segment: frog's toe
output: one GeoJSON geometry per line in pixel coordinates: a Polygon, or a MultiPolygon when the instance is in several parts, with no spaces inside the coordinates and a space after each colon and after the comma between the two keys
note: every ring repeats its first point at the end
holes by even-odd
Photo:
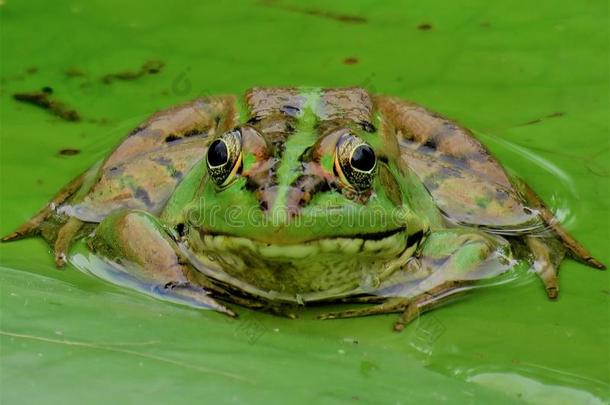
{"type": "Polygon", "coordinates": [[[83,225],[83,222],[74,217],[70,217],[66,223],[59,229],[56,240],[53,247],[55,262],[58,268],[63,267],[66,263],[69,250],[75,237],[83,225]]]}
{"type": "Polygon", "coordinates": [[[317,318],[322,320],[350,318],[366,316],[402,312],[409,305],[410,300],[406,298],[392,298],[378,305],[370,306],[365,308],[334,312],[320,314],[317,318]]]}
{"type": "Polygon", "coordinates": [[[417,302],[412,302],[408,304],[396,322],[395,322],[393,327],[394,331],[399,332],[403,330],[407,324],[408,324],[418,317],[420,313],[419,307],[417,302]]]}
{"type": "Polygon", "coordinates": [[[564,255],[564,251],[555,240],[542,238],[534,236],[528,236],[525,240],[534,257],[534,261],[533,266],[536,273],[543,283],[547,295],[549,299],[556,299],[559,292],[559,284],[557,272],[557,268],[563,259],[564,255]]]}
{"type": "Polygon", "coordinates": [[[153,289],[154,293],[164,299],[193,306],[209,309],[219,312],[234,318],[238,316],[234,311],[219,302],[210,296],[208,291],[201,287],[188,282],[176,282],[172,281],[163,285],[157,286],[153,289]]]}

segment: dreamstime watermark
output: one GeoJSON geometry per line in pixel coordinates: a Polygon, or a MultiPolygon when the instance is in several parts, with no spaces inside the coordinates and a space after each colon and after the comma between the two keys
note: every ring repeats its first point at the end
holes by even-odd
{"type": "Polygon", "coordinates": [[[288,224],[302,229],[322,225],[332,228],[346,227],[353,228],[365,228],[382,230],[389,227],[393,229],[408,222],[409,211],[400,207],[394,207],[390,209],[379,207],[368,207],[322,206],[308,207],[306,211],[292,211],[288,209],[281,209],[264,211],[258,206],[243,207],[238,205],[227,205],[209,202],[204,198],[200,198],[197,206],[190,208],[187,217],[188,221],[193,224],[199,224],[213,228],[220,226],[224,228],[232,228],[255,227],[261,228],[270,227],[279,227],[288,224]]]}
{"type": "Polygon", "coordinates": [[[255,344],[268,330],[268,329],[257,317],[253,316],[248,316],[250,317],[245,317],[238,322],[235,328],[235,334],[239,337],[244,338],[251,345],[255,344]]]}
{"type": "Polygon", "coordinates": [[[424,316],[419,316],[413,321],[411,326],[415,329],[409,341],[410,345],[419,351],[426,354],[431,354],[435,343],[445,332],[446,328],[438,318],[432,314],[427,314],[424,316]]]}
{"type": "Polygon", "coordinates": [[[259,339],[267,333],[269,329],[259,318],[259,316],[253,313],[243,312],[238,319],[234,318],[224,317],[226,323],[234,325],[233,333],[235,337],[246,340],[247,344],[253,345],[259,341],[259,339]]]}

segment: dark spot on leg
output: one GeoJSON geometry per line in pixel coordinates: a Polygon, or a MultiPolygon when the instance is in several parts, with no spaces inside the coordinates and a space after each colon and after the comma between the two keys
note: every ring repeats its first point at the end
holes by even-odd
{"type": "Polygon", "coordinates": [[[148,193],[144,188],[140,187],[138,187],[135,192],[135,197],[143,202],[144,202],[147,207],[151,207],[153,205],[148,193]]]}
{"type": "Polygon", "coordinates": [[[181,139],[182,138],[173,134],[169,134],[165,139],[165,142],[168,143],[176,141],[181,139]]]}
{"type": "Polygon", "coordinates": [[[349,65],[357,64],[360,61],[357,58],[353,57],[347,57],[349,58],[345,58],[343,61],[344,64],[349,65]]]}
{"type": "Polygon", "coordinates": [[[171,160],[161,156],[153,158],[153,161],[158,164],[164,166],[168,166],[172,164],[172,162],[171,160]]]}
{"type": "Polygon", "coordinates": [[[453,167],[442,167],[441,169],[437,171],[438,178],[442,180],[450,178],[461,178],[463,173],[459,170],[453,167]]]}
{"type": "Polygon", "coordinates": [[[261,118],[257,116],[253,116],[255,117],[251,117],[246,123],[252,125],[257,123],[261,121],[261,118]]]}
{"type": "Polygon", "coordinates": [[[422,23],[417,26],[418,29],[424,31],[431,30],[433,28],[431,24],[429,23],[422,23]]]}
{"type": "Polygon", "coordinates": [[[71,156],[76,155],[80,153],[80,150],[76,149],[68,148],[64,149],[61,149],[59,152],[60,155],[69,156],[71,156]]]}
{"type": "Polygon", "coordinates": [[[107,174],[108,178],[113,178],[122,175],[124,171],[124,168],[122,167],[114,166],[110,168],[109,167],[107,174]]]}
{"type": "Polygon", "coordinates": [[[288,105],[284,105],[280,107],[280,112],[291,117],[297,117],[301,112],[300,108],[293,106],[288,105]]]}
{"type": "Polygon", "coordinates": [[[434,139],[430,138],[428,138],[423,145],[425,147],[432,149],[436,149],[437,145],[434,139]]]}
{"type": "Polygon", "coordinates": [[[188,131],[187,131],[182,135],[185,137],[190,137],[195,136],[202,135],[206,134],[204,132],[198,129],[192,129],[188,131]]]}

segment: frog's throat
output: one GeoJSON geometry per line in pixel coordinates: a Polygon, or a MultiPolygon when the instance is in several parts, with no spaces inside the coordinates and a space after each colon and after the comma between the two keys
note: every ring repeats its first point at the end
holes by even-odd
{"type": "Polygon", "coordinates": [[[197,269],[207,276],[235,286],[251,294],[266,299],[300,303],[321,300],[366,291],[376,287],[409,260],[423,240],[424,231],[408,234],[403,228],[387,235],[374,234],[357,237],[338,237],[324,238],[293,244],[270,244],[242,237],[196,233],[189,238],[190,247],[185,251],[197,269]]]}

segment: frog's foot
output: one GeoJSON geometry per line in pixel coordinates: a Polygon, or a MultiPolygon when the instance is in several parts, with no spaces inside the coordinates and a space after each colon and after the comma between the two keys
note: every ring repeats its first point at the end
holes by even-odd
{"type": "Polygon", "coordinates": [[[51,200],[47,205],[36,214],[15,230],[1,239],[2,242],[5,242],[22,239],[39,233],[41,225],[52,213],[54,211],[55,207],[62,203],[72,196],[83,184],[86,174],[84,172],[62,188],[51,200]]]}
{"type": "Polygon", "coordinates": [[[403,330],[405,326],[417,318],[418,318],[421,313],[428,311],[442,304],[442,303],[447,297],[452,296],[464,290],[464,288],[473,283],[469,281],[448,281],[411,299],[394,325],[394,330],[398,332],[403,330]]]}
{"type": "MultiPolygon", "coordinates": [[[[569,253],[572,258],[591,267],[601,270],[605,270],[606,266],[598,260],[581,244],[562,227],[559,221],[536,193],[531,188],[527,183],[519,179],[515,179],[516,184],[519,188],[532,208],[536,209],[545,222],[555,234],[564,247],[569,253]]],[[[559,260],[555,267],[558,267],[562,260],[559,260]]],[[[538,253],[534,252],[534,256],[538,257],[538,253]]],[[[532,247],[528,241],[528,246],[532,247]]]]}
{"type": "Polygon", "coordinates": [[[156,297],[191,306],[207,308],[233,317],[237,314],[211,296],[213,292],[206,286],[212,287],[210,283],[203,283],[193,277],[191,267],[182,256],[172,233],[161,224],[156,217],[143,211],[118,211],[105,218],[97,228],[94,236],[88,240],[90,246],[111,268],[112,272],[118,274],[120,279],[141,290],[150,292],[156,297]]]}
{"type": "Polygon", "coordinates": [[[53,247],[55,263],[60,268],[64,266],[66,262],[67,255],[75,237],[83,225],[83,222],[74,217],[70,217],[68,220],[59,230],[53,247]]]}
{"type": "Polygon", "coordinates": [[[171,281],[163,285],[158,285],[153,288],[155,295],[165,298],[171,301],[176,301],[180,303],[184,303],[195,306],[213,310],[217,312],[223,313],[231,317],[237,317],[237,314],[229,308],[221,304],[209,295],[210,293],[203,288],[188,281],[171,281]]]}
{"type": "Polygon", "coordinates": [[[557,246],[560,242],[553,238],[545,238],[533,236],[527,236],[524,240],[534,256],[534,261],[533,266],[536,273],[543,283],[547,294],[548,298],[553,299],[557,298],[559,290],[559,283],[557,273],[557,268],[563,259],[565,250],[557,246]]]}
{"type": "Polygon", "coordinates": [[[14,231],[6,236],[2,237],[1,241],[6,242],[21,239],[41,233],[53,246],[55,262],[59,268],[65,265],[67,253],[73,240],[83,226],[83,222],[75,218],[61,219],[55,213],[56,207],[73,197],[80,190],[91,171],[91,169],[74,179],[60,190],[45,207],[14,231]]]}
{"type": "MultiPolygon", "coordinates": [[[[465,291],[467,286],[481,279],[492,277],[508,269],[509,264],[504,254],[509,245],[505,240],[467,229],[457,228],[436,231],[429,235],[415,258],[421,267],[428,276],[424,278],[413,288],[406,287],[402,296],[389,298],[381,304],[370,307],[320,315],[319,319],[334,319],[400,312],[401,316],[394,326],[394,331],[400,331],[421,313],[430,310],[456,294],[465,291]]],[[[400,280],[396,279],[394,283],[400,284],[400,280]]],[[[404,271],[409,272],[408,266],[404,271]]]]}
{"type": "Polygon", "coordinates": [[[322,320],[349,318],[392,313],[401,313],[400,317],[394,324],[393,329],[398,332],[403,330],[405,326],[417,318],[422,313],[430,310],[436,307],[446,298],[460,291],[470,283],[469,281],[448,281],[428,291],[425,291],[413,297],[407,298],[395,297],[389,298],[383,303],[373,306],[365,308],[337,312],[325,313],[317,317],[322,320]]]}

